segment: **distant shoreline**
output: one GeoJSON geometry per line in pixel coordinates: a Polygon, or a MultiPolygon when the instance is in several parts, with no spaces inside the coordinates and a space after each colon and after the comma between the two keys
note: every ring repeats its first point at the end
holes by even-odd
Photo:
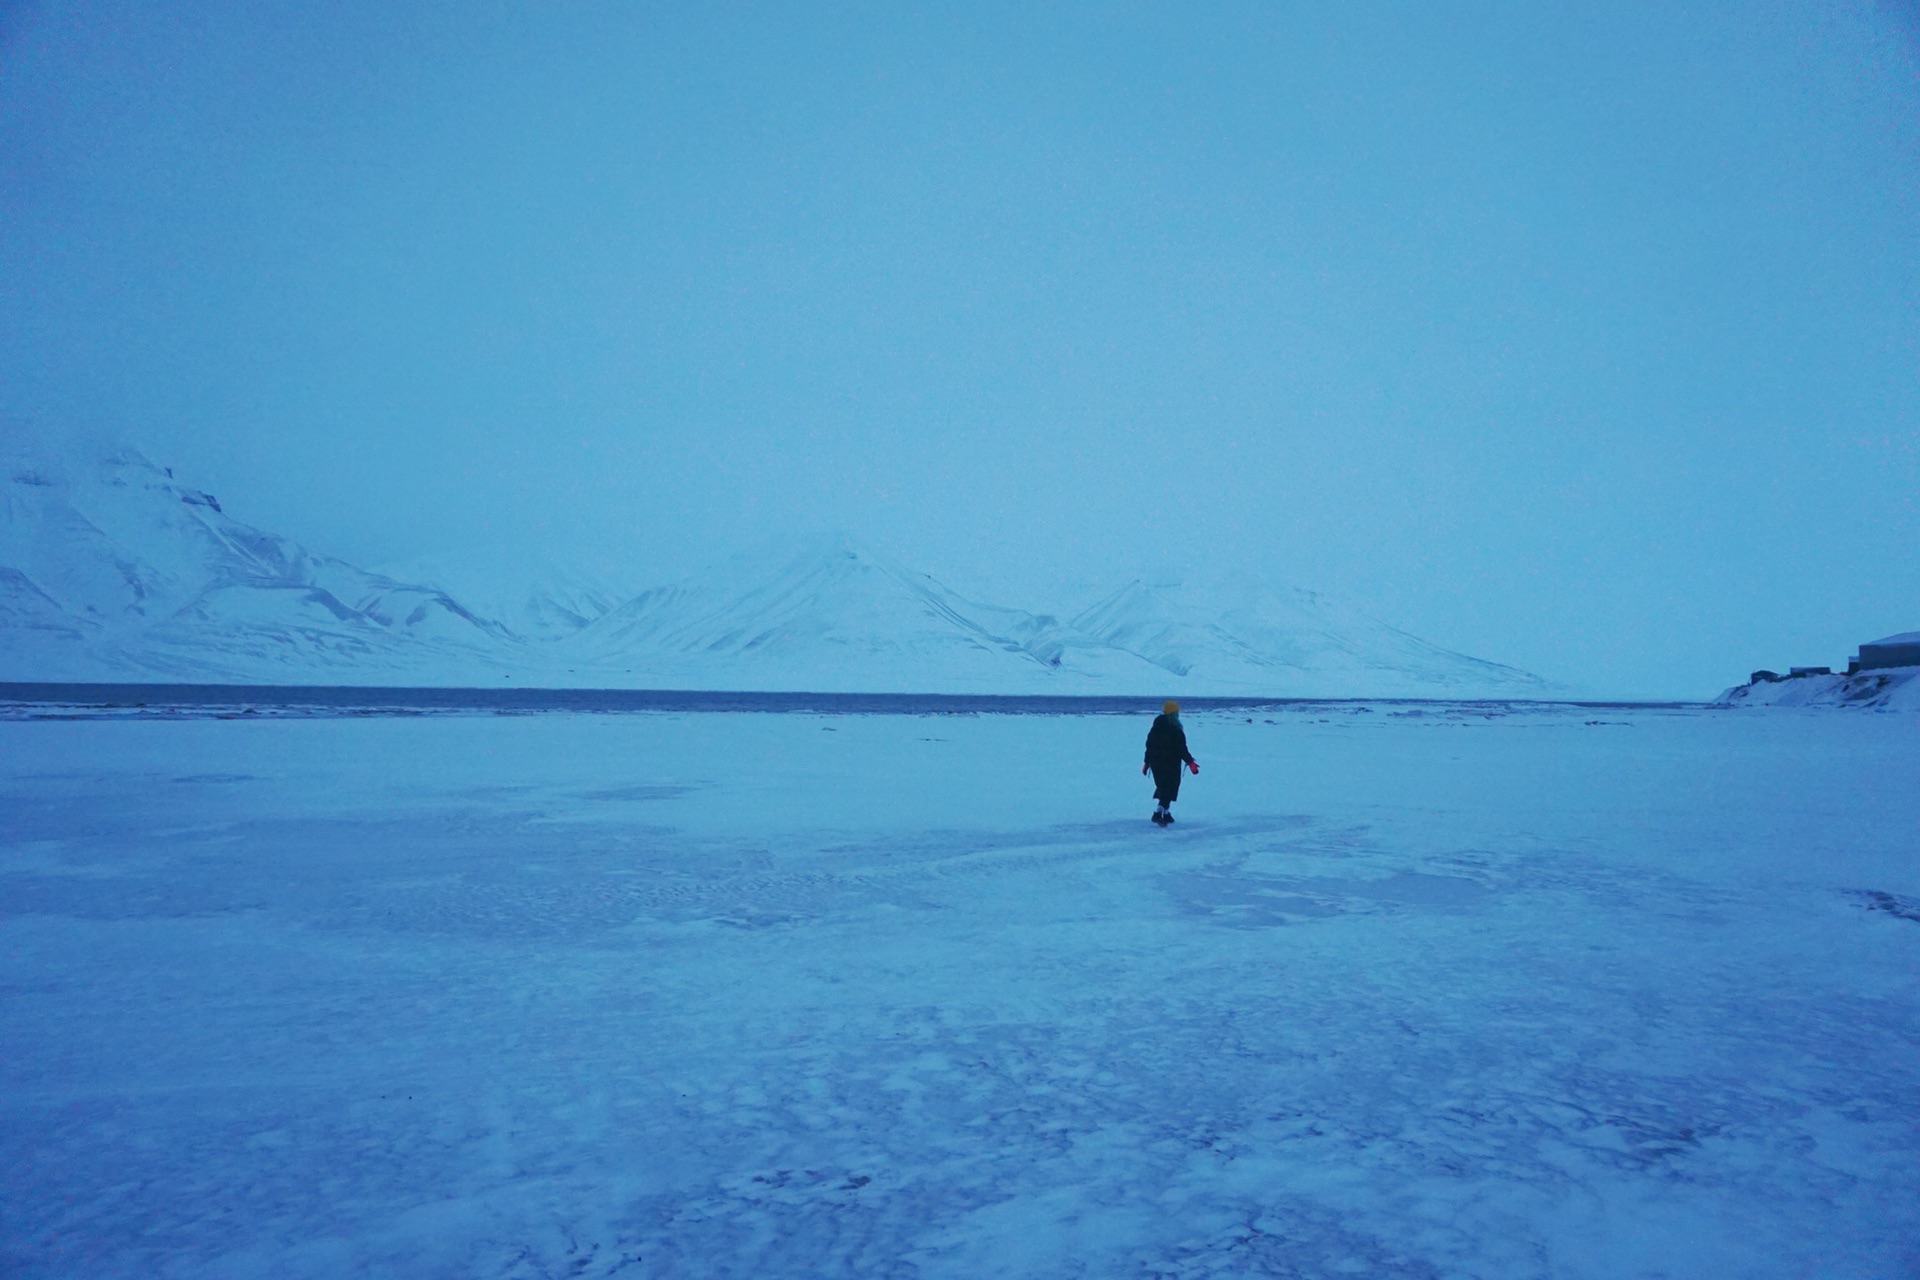
{"type": "MultiPolygon", "coordinates": [[[[90,718],[129,713],[364,715],[693,712],[861,715],[1011,714],[1016,715],[1133,715],[1158,711],[1161,696],[1090,696],[778,691],[717,691],[523,687],[506,689],[417,686],[366,686],[128,683],[0,682],[0,719],[90,718]]],[[[1706,708],[1706,702],[1548,699],[1216,696],[1178,699],[1189,712],[1369,705],[1529,708],[1546,707],[1675,709],[1706,708]]]]}

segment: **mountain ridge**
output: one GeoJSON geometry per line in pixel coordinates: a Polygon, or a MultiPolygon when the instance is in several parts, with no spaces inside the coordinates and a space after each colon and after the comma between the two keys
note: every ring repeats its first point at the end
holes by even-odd
{"type": "Polygon", "coordinates": [[[0,678],[167,677],[273,683],[594,683],[610,687],[867,692],[1268,694],[1274,696],[1544,696],[1554,687],[1524,671],[1440,648],[1315,592],[1248,582],[1209,588],[1196,583],[1125,582],[1072,612],[1038,612],[972,599],[843,537],[765,557],[742,557],[674,582],[634,590],[537,560],[500,573],[454,562],[415,562],[418,580],[362,569],[229,517],[216,499],[124,447],[86,460],[49,463],[15,453],[0,476],[0,678]]]}

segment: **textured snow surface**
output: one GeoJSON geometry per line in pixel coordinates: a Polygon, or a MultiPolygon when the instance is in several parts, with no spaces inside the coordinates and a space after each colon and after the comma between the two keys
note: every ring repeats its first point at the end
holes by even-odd
{"type": "Polygon", "coordinates": [[[28,1277],[660,1276],[823,1277],[1894,1277],[1920,1271],[1920,790],[1911,785],[1920,721],[1907,715],[1473,709],[1431,706],[1190,717],[1201,776],[1188,779],[1172,830],[1155,830],[1138,764],[1145,717],[652,715],[0,723],[0,1274],[28,1277]]]}
{"type": "Polygon", "coordinates": [[[172,679],[295,684],[387,684],[849,691],[1320,696],[1546,696],[1554,687],[1526,672],[1441,649],[1313,592],[1247,581],[1132,583],[1058,616],[964,599],[931,578],[838,539],[735,558],[688,579],[658,586],[642,547],[628,566],[583,573],[527,551],[420,560],[371,574],[230,518],[213,497],[185,485],[128,448],[104,456],[46,461],[18,450],[0,457],[0,680],[172,679]]]}
{"type": "Polygon", "coordinates": [[[1813,675],[1758,682],[1729,688],[1715,702],[1728,707],[1841,708],[1920,712],[1920,667],[1869,669],[1850,676],[1838,673],[1823,676],[1813,675]]]}

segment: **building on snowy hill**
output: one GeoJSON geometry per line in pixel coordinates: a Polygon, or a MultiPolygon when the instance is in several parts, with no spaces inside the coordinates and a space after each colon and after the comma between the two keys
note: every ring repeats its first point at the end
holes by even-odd
{"type": "MultiPolygon", "coordinates": [[[[1849,662],[1844,675],[1853,676],[1863,671],[1920,666],[1920,630],[1888,637],[1872,642],[1862,643],[1857,654],[1849,662]]],[[[1756,670],[1750,674],[1748,685],[1772,683],[1833,674],[1829,666],[1792,666],[1785,677],[1772,670],[1756,670]]]]}
{"type": "Polygon", "coordinates": [[[1823,676],[1832,674],[1830,666],[1794,666],[1789,668],[1789,673],[1783,676],[1776,672],[1764,669],[1754,671],[1749,677],[1749,684],[1772,683],[1814,676],[1823,676]]]}
{"type": "Polygon", "coordinates": [[[1896,635],[1860,645],[1858,654],[1851,660],[1848,669],[1849,675],[1866,670],[1913,666],[1920,666],[1920,630],[1896,635]]]}
{"type": "Polygon", "coordinates": [[[1747,684],[1727,690],[1715,702],[1722,706],[1859,707],[1881,710],[1920,710],[1920,632],[1909,632],[1862,644],[1843,674],[1832,673],[1828,667],[1792,667],[1785,677],[1771,670],[1753,671],[1747,684]]]}

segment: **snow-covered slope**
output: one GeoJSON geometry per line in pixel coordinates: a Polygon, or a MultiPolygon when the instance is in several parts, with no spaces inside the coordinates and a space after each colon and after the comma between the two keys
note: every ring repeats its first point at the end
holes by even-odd
{"type": "Polygon", "coordinates": [[[1756,681],[1724,691],[1715,703],[1735,707],[1848,707],[1893,710],[1920,710],[1920,666],[1864,670],[1853,675],[1837,674],[1815,675],[1756,681]]]}
{"type": "Polygon", "coordinates": [[[843,542],[790,555],[770,567],[739,561],[681,584],[644,593],[581,632],[567,647],[569,667],[622,679],[650,672],[672,687],[1149,694],[1265,694],[1279,696],[1545,696],[1552,688],[1528,673],[1446,651],[1313,594],[1250,583],[1127,585],[1069,618],[974,602],[921,574],[843,542]]]}
{"type": "Polygon", "coordinates": [[[1060,626],[1051,618],[965,600],[929,578],[838,541],[789,555],[768,568],[743,558],[686,582],[644,592],[585,630],[567,648],[569,665],[623,676],[649,673],[678,687],[904,691],[1059,689],[1060,626]]]}
{"type": "Polygon", "coordinates": [[[52,462],[16,451],[0,461],[0,670],[11,679],[150,677],[350,682],[357,679],[498,667],[509,639],[500,625],[475,615],[444,593],[367,572],[229,518],[212,496],[178,482],[136,452],[125,449],[76,461],[52,462]]]}
{"type": "Polygon", "coordinates": [[[636,590],[646,571],[579,573],[538,557],[503,555],[415,562],[374,574],[227,517],[218,502],[128,449],[52,463],[17,450],[0,464],[0,680],[170,678],[281,683],[525,684],[773,690],[1182,695],[1529,697],[1550,695],[1551,687],[1524,672],[1443,650],[1315,594],[1252,582],[1126,584],[1069,615],[1004,607],[965,598],[927,576],[841,540],[731,560],[678,583],[636,590]]]}
{"type": "Polygon", "coordinates": [[[1278,588],[1257,579],[1153,584],[1135,581],[1072,617],[1078,645],[1099,645],[1140,657],[1157,669],[1198,687],[1233,692],[1257,689],[1279,695],[1317,696],[1332,690],[1376,696],[1457,696],[1467,690],[1486,696],[1535,697],[1550,693],[1550,685],[1527,672],[1442,649],[1312,591],[1278,588]]]}
{"type": "Polygon", "coordinates": [[[497,622],[517,637],[544,642],[569,638],[638,594],[647,580],[617,566],[589,566],[548,553],[512,548],[490,548],[463,555],[439,555],[379,566],[377,572],[396,580],[427,585],[457,600],[475,614],[497,622]]]}

